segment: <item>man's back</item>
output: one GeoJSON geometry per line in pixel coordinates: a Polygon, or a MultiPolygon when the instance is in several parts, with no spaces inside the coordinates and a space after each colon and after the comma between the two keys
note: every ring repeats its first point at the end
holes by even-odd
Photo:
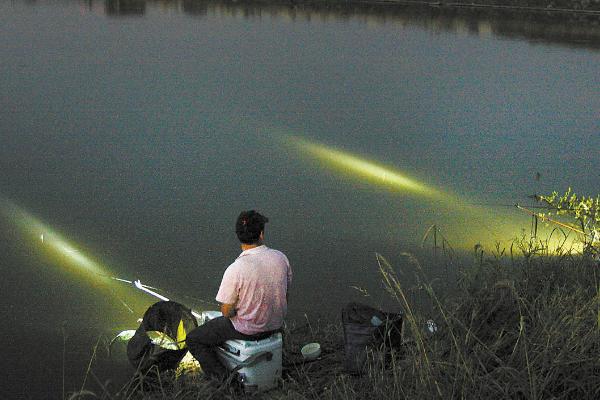
{"type": "Polygon", "coordinates": [[[282,325],[287,309],[287,302],[286,298],[288,286],[291,282],[292,273],[287,257],[279,251],[262,245],[245,251],[226,269],[216,300],[222,303],[235,304],[236,314],[231,320],[236,330],[248,335],[279,329],[282,325]]]}

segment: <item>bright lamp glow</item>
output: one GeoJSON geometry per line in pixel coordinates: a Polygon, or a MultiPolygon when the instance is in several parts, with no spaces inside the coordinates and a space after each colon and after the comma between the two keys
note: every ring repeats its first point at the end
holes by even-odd
{"type": "Polygon", "coordinates": [[[441,194],[430,188],[412,179],[392,168],[380,165],[374,162],[340,150],[293,136],[288,136],[289,142],[305,153],[317,159],[325,162],[339,171],[348,175],[360,178],[381,186],[394,190],[411,192],[429,197],[439,196],[441,194]]]}
{"type": "MultiPolygon", "coordinates": [[[[137,310],[146,309],[148,305],[148,297],[137,290],[133,290],[127,285],[111,285],[115,280],[132,285],[145,292],[168,302],[168,299],[154,291],[158,289],[142,284],[139,280],[134,282],[112,276],[112,272],[107,268],[87,255],[50,227],[31,214],[12,202],[0,196],[0,216],[4,215],[8,221],[14,224],[29,241],[56,265],[73,273],[79,273],[81,277],[92,281],[96,289],[110,290],[111,297],[127,309],[130,313],[134,313],[134,308],[137,310]],[[123,299],[127,299],[126,303],[123,299]]],[[[192,311],[194,315],[198,318],[202,315],[192,311]]]]}
{"type": "Polygon", "coordinates": [[[32,215],[8,200],[0,198],[1,210],[20,230],[34,241],[38,241],[42,249],[60,259],[61,263],[92,273],[106,276],[109,274],[104,267],[84,254],[58,233],[48,226],[32,215]]]}
{"type": "MultiPolygon", "coordinates": [[[[521,235],[523,228],[529,226],[530,218],[512,209],[503,209],[499,207],[475,205],[473,199],[468,199],[450,192],[432,188],[415,180],[394,169],[329,146],[293,135],[283,134],[283,141],[309,157],[322,162],[322,166],[353,178],[396,191],[407,192],[432,200],[431,206],[436,210],[440,220],[428,222],[443,228],[455,246],[465,250],[473,249],[474,244],[480,243],[492,248],[498,243],[510,246],[511,241],[521,235]]],[[[557,248],[562,245],[577,250],[581,247],[573,235],[566,241],[556,234],[549,241],[550,247],[557,248]]],[[[541,234],[550,234],[540,226],[541,234]]]]}

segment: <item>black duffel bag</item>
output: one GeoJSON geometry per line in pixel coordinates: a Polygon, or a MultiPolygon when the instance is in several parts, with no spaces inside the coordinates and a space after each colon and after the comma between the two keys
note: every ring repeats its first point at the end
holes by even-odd
{"type": "Polygon", "coordinates": [[[352,302],[346,305],[342,311],[342,318],[344,337],[345,354],[344,363],[344,368],[347,372],[355,374],[360,374],[367,360],[367,353],[369,349],[392,348],[398,348],[402,343],[402,313],[392,313],[382,311],[364,304],[352,302]]]}
{"type": "Polygon", "coordinates": [[[127,355],[130,362],[138,371],[144,373],[154,366],[160,371],[176,368],[188,350],[183,343],[177,350],[166,349],[153,343],[147,332],[161,332],[176,340],[183,330],[184,335],[198,326],[197,322],[190,309],[183,305],[172,301],[159,301],[148,308],[144,315],[141,323],[135,334],[129,341],[127,347],[127,355]]]}

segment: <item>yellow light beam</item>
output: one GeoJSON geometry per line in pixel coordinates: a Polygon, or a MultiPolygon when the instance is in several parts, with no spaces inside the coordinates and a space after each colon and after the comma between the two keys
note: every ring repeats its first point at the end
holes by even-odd
{"type": "MultiPolygon", "coordinates": [[[[72,244],[49,226],[25,210],[4,197],[0,196],[0,217],[2,215],[19,229],[23,235],[35,245],[57,265],[72,272],[78,273],[84,278],[90,280],[96,289],[108,290],[112,296],[110,301],[107,300],[107,304],[119,304],[119,309],[123,305],[130,314],[147,308],[150,298],[146,294],[168,301],[167,298],[154,291],[159,289],[142,284],[139,280],[131,281],[112,276],[112,272],[104,265],[96,261],[72,244]],[[121,285],[113,286],[114,281],[118,281],[132,285],[139,290],[134,290],[130,287],[121,285]]],[[[200,315],[195,311],[191,311],[198,319],[200,315]]]]}
{"type": "Polygon", "coordinates": [[[58,233],[35,217],[9,200],[1,197],[0,201],[2,213],[9,219],[26,235],[33,241],[38,241],[43,250],[65,261],[66,264],[97,275],[110,276],[107,269],[83,253],[58,233]]]}
{"type": "Polygon", "coordinates": [[[319,160],[325,162],[339,171],[348,175],[365,179],[371,182],[395,191],[408,191],[417,194],[429,197],[441,197],[441,193],[405,175],[394,169],[337,149],[321,144],[303,139],[296,136],[288,135],[286,141],[305,153],[319,160]]]}
{"type": "MultiPolygon", "coordinates": [[[[282,134],[283,142],[310,157],[325,163],[326,167],[333,169],[345,175],[396,191],[410,192],[436,201],[436,209],[441,211],[447,226],[454,234],[454,239],[458,241],[459,247],[467,249],[472,248],[474,243],[481,242],[491,245],[501,242],[509,242],[520,235],[523,227],[527,225],[527,220],[509,210],[501,211],[496,208],[475,205],[470,201],[465,200],[463,196],[432,188],[413,179],[390,167],[384,166],[356,155],[313,141],[289,134],[282,134]]],[[[578,248],[574,240],[569,240],[568,244],[574,248],[578,248]]],[[[553,244],[561,244],[560,240],[553,238],[553,244]]]]}

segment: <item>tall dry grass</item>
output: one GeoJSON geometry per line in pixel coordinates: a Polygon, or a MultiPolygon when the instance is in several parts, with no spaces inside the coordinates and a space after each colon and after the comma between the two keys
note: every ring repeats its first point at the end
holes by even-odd
{"type": "MultiPolygon", "coordinates": [[[[273,399],[596,399],[600,398],[600,268],[596,262],[566,250],[550,254],[544,242],[529,239],[516,241],[510,251],[497,249],[484,258],[480,248],[473,262],[461,265],[452,284],[454,290],[440,292],[427,277],[419,260],[410,254],[404,254],[407,260],[403,274],[412,273],[431,307],[426,310],[415,305],[413,288],[406,287],[397,270],[380,254],[375,257],[386,289],[404,311],[404,345],[395,349],[381,348],[372,350],[363,374],[358,376],[348,375],[342,370],[343,342],[340,323],[328,321],[303,321],[289,326],[284,342],[284,375],[279,389],[250,397],[273,399]],[[300,347],[311,340],[320,342],[323,350],[322,358],[310,363],[303,363],[299,354],[300,347]],[[434,333],[426,327],[431,318],[438,328],[434,333]]],[[[96,398],[111,399],[234,399],[249,397],[238,390],[226,386],[218,387],[200,377],[175,378],[173,373],[137,377],[115,394],[104,393],[96,398]]]]}

